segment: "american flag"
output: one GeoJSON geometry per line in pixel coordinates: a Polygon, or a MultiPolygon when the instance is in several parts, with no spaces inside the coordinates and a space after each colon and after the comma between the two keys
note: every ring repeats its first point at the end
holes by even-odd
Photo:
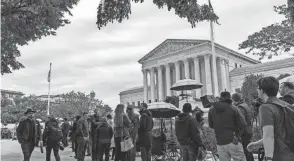
{"type": "Polygon", "coordinates": [[[50,82],[51,80],[51,67],[52,63],[50,63],[50,68],[48,74],[47,81],[50,82]]]}

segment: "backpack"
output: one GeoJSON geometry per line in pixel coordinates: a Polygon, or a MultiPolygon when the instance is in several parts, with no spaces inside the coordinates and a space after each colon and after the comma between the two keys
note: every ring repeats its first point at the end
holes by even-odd
{"type": "Polygon", "coordinates": [[[248,106],[248,108],[244,107],[241,103],[240,105],[237,106],[245,111],[245,116],[244,117],[247,124],[247,126],[252,126],[253,114],[253,113],[249,108],[248,106]]]}
{"type": "Polygon", "coordinates": [[[288,105],[283,107],[275,104],[274,103],[270,103],[282,109],[284,117],[284,126],[286,130],[286,136],[284,142],[290,149],[294,154],[294,106],[292,105],[288,105]]]}
{"type": "Polygon", "coordinates": [[[57,142],[62,140],[63,136],[62,131],[59,127],[51,127],[50,129],[50,133],[49,137],[51,141],[57,141],[57,142]]]}

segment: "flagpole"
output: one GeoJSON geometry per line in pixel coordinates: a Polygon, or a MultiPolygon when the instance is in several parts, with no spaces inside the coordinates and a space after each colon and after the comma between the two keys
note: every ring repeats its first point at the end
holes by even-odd
{"type": "Polygon", "coordinates": [[[48,84],[49,82],[48,87],[48,101],[47,112],[47,116],[51,115],[50,114],[50,94],[51,80],[51,67],[52,63],[50,63],[50,67],[48,75],[48,84]]]}
{"type": "MultiPolygon", "coordinates": [[[[210,34],[211,44],[212,56],[212,60],[213,66],[212,64],[213,71],[213,75],[214,91],[214,96],[218,96],[219,94],[219,89],[215,87],[218,87],[217,71],[216,62],[215,44],[214,36],[215,38],[214,31],[214,26],[212,20],[210,20],[210,34]]],[[[208,0],[209,5],[211,10],[213,11],[213,10],[210,0],[208,0]]]]}

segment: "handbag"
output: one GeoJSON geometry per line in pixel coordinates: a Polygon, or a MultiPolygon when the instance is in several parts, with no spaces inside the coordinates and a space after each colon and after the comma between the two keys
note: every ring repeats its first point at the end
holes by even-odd
{"type": "Polygon", "coordinates": [[[122,141],[120,143],[121,147],[121,151],[124,152],[126,152],[133,148],[134,146],[132,142],[132,139],[129,137],[127,137],[123,138],[124,123],[123,118],[122,120],[123,125],[122,128],[122,141]]]}

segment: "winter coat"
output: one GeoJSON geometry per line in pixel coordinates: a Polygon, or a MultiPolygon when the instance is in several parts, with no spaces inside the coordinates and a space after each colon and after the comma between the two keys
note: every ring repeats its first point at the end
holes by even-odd
{"type": "Polygon", "coordinates": [[[109,123],[100,123],[102,124],[98,126],[96,130],[97,138],[98,143],[103,143],[101,144],[107,143],[111,143],[111,140],[113,136],[113,131],[112,127],[107,124],[109,123]]]}
{"type": "Polygon", "coordinates": [[[138,131],[138,141],[137,145],[143,147],[151,147],[152,145],[152,130],[154,125],[152,115],[150,111],[148,110],[144,110],[139,113],[141,114],[140,121],[140,125],[138,131]]]}
{"type": "Polygon", "coordinates": [[[188,145],[193,144],[198,146],[202,145],[202,141],[201,141],[199,128],[197,122],[195,118],[186,113],[181,113],[180,115],[179,113],[177,120],[176,118],[175,128],[177,139],[181,145],[188,145]]]}
{"type": "Polygon", "coordinates": [[[232,101],[229,99],[225,99],[227,100],[222,100],[214,104],[210,109],[208,114],[209,126],[214,129],[216,137],[217,143],[219,145],[225,145],[233,142],[234,137],[240,138],[243,132],[243,131],[247,124],[239,109],[236,107],[232,105],[232,101]]]}
{"type": "Polygon", "coordinates": [[[39,140],[40,142],[41,134],[41,127],[39,121],[33,119],[33,120],[28,119],[28,118],[25,117],[21,119],[16,131],[17,133],[17,138],[19,142],[19,143],[23,143],[29,141],[30,138],[29,137],[31,131],[33,130],[33,138],[32,138],[34,142],[32,142],[36,145],[38,145],[39,140]]]}
{"type": "Polygon", "coordinates": [[[89,132],[88,121],[85,119],[82,118],[77,121],[77,126],[76,137],[87,137],[89,136],[89,132]]]}

